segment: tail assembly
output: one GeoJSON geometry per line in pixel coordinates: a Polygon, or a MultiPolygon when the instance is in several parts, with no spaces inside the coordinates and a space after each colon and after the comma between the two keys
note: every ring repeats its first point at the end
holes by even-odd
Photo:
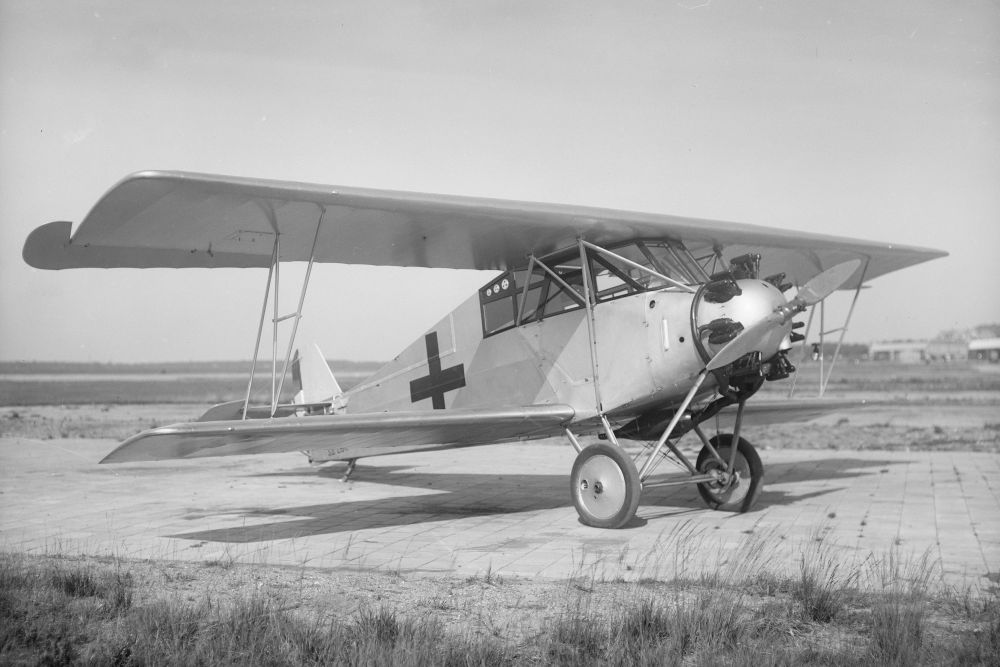
{"type": "Polygon", "coordinates": [[[344,411],[346,401],[342,391],[318,345],[314,344],[305,348],[301,355],[297,349],[292,362],[292,379],[298,391],[293,400],[294,404],[305,407],[307,412],[312,412],[313,405],[320,411],[339,413],[344,411]]]}
{"type": "MultiPolygon", "coordinates": [[[[296,405],[296,413],[300,415],[321,414],[340,414],[345,412],[347,400],[318,345],[314,344],[306,347],[301,355],[297,349],[292,362],[292,381],[298,389],[293,401],[296,405]]],[[[331,461],[344,460],[321,450],[302,450],[312,465],[317,465],[331,461]]],[[[346,481],[354,470],[356,459],[349,459],[342,481],[346,481]]]]}

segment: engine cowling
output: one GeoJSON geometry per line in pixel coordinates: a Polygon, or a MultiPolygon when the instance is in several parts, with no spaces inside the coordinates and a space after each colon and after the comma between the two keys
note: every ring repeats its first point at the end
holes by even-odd
{"type": "MultiPolygon", "coordinates": [[[[725,278],[708,282],[701,286],[692,303],[692,330],[698,351],[706,364],[727,344],[747,328],[762,320],[786,303],[782,291],[769,282],[753,278],[735,279],[725,278]]],[[[792,326],[790,322],[775,329],[760,346],[761,358],[767,360],[782,350],[787,350],[792,345],[789,336],[792,326]]]]}

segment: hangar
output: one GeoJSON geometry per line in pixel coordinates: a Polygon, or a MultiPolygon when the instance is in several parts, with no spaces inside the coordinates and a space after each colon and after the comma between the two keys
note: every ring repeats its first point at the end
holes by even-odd
{"type": "Polygon", "coordinates": [[[891,361],[901,363],[924,363],[927,359],[927,341],[885,341],[872,343],[869,349],[869,358],[874,361],[891,361]]]}
{"type": "Polygon", "coordinates": [[[985,362],[992,363],[1000,363],[1000,337],[981,339],[970,341],[968,347],[968,357],[969,361],[985,362]]]}

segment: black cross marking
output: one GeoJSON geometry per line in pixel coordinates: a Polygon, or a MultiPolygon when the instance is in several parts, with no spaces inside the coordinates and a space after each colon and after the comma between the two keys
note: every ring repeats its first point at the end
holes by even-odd
{"type": "Polygon", "coordinates": [[[441,366],[437,333],[431,332],[425,336],[425,343],[428,360],[429,375],[410,381],[411,403],[431,397],[433,409],[445,409],[444,393],[466,386],[463,363],[443,370],[441,366]]]}

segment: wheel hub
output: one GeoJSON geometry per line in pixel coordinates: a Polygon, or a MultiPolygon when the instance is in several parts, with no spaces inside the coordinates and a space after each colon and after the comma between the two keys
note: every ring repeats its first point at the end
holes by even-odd
{"type": "Polygon", "coordinates": [[[589,513],[599,518],[611,517],[617,513],[626,501],[626,481],[617,464],[607,456],[594,456],[586,462],[580,471],[579,500],[589,513]]]}
{"type": "Polygon", "coordinates": [[[739,471],[728,472],[720,468],[712,468],[706,472],[714,479],[709,483],[722,489],[734,488],[739,485],[740,477],[739,471]]]}

